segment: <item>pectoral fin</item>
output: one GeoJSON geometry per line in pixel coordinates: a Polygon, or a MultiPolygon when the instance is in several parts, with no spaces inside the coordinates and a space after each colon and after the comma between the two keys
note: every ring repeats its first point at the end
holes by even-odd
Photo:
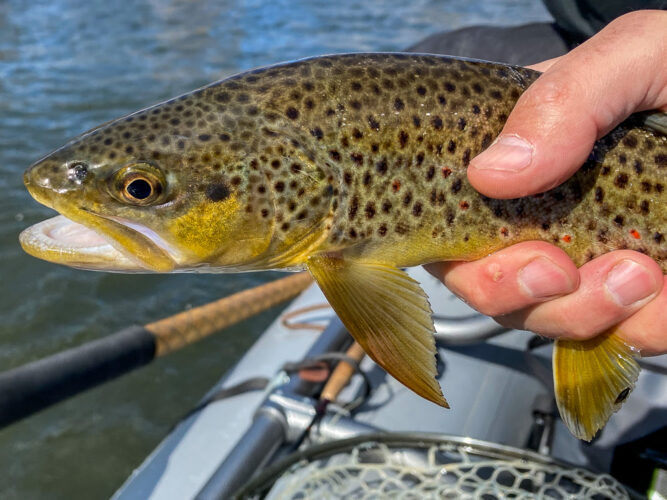
{"type": "Polygon", "coordinates": [[[350,333],[369,355],[392,376],[421,396],[441,406],[448,407],[436,378],[436,369],[434,329],[430,306],[426,296],[418,283],[401,270],[387,265],[363,263],[329,255],[316,255],[308,259],[308,268],[339,317],[350,333]]]}
{"type": "Polygon", "coordinates": [[[617,336],[610,332],[585,341],[556,340],[553,359],[555,393],[557,403],[562,419],[572,434],[579,439],[590,441],[598,430],[604,426],[612,414],[619,409],[635,385],[640,369],[632,349],[617,336]]]}

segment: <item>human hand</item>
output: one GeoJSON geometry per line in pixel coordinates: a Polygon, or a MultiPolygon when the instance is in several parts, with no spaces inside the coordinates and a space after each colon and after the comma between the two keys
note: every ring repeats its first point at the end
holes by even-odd
{"type": "MultiPolygon", "coordinates": [[[[511,198],[543,192],[560,184],[572,175],[587,158],[595,142],[633,112],[651,109],[667,110],[667,13],[663,11],[637,11],[618,18],[590,40],[563,56],[532,66],[545,73],[521,96],[496,143],[471,161],[467,176],[473,186],[488,197],[511,198]]],[[[648,355],[667,352],[667,287],[660,266],[645,255],[627,250],[611,252],[599,257],[577,269],[565,252],[544,242],[523,242],[474,262],[451,262],[430,264],[427,269],[472,306],[508,327],[531,330],[542,335],[580,339],[590,338],[617,324],[622,338],[648,355]]]]}

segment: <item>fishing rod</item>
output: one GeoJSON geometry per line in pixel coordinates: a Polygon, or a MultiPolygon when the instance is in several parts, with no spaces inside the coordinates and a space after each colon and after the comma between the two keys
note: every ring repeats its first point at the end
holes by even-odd
{"type": "Polygon", "coordinates": [[[134,325],[104,337],[4,372],[0,374],[0,427],[3,427],[74,395],[101,384],[149,363],[154,359],[168,354],[291,298],[297,295],[311,284],[312,278],[306,271],[249,289],[218,300],[145,325],[134,325]]]}

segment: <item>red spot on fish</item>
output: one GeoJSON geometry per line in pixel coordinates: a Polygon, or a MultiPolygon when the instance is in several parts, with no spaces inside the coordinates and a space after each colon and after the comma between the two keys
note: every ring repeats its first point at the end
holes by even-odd
{"type": "Polygon", "coordinates": [[[450,176],[452,172],[452,171],[450,168],[444,167],[440,170],[442,171],[443,178],[446,178],[450,176]]]}
{"type": "Polygon", "coordinates": [[[572,239],[573,238],[569,235],[565,235],[562,237],[562,241],[564,241],[566,243],[570,243],[572,239]]]}
{"type": "Polygon", "coordinates": [[[633,229],[629,231],[630,235],[635,239],[640,239],[641,237],[640,233],[637,230],[633,229]]]}
{"type": "Polygon", "coordinates": [[[500,230],[500,233],[505,237],[507,237],[509,235],[509,231],[508,228],[504,227],[503,226],[500,230]]]}
{"type": "Polygon", "coordinates": [[[466,201],[464,200],[460,202],[459,205],[462,210],[467,210],[469,207],[469,203],[466,201]]]}
{"type": "Polygon", "coordinates": [[[396,179],[396,180],[393,181],[392,186],[392,190],[393,192],[397,192],[400,189],[401,185],[400,181],[396,179]]]}

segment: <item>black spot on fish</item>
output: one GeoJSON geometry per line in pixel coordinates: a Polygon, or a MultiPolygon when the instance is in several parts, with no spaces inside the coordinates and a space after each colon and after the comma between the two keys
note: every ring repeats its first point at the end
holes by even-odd
{"type": "Polygon", "coordinates": [[[636,138],[632,136],[625,136],[622,141],[623,145],[629,148],[634,148],[637,146],[638,142],[636,138]]]}
{"type": "Polygon", "coordinates": [[[330,150],[329,153],[329,157],[333,160],[337,162],[340,161],[341,157],[340,153],[338,151],[334,150],[330,150]]]}
{"type": "Polygon", "coordinates": [[[415,127],[416,128],[420,128],[421,124],[421,121],[419,117],[415,116],[413,116],[413,124],[415,127]]]}
{"type": "Polygon", "coordinates": [[[375,130],[378,131],[380,127],[380,125],[371,114],[367,118],[368,123],[370,128],[375,130]]]}
{"type": "Polygon", "coordinates": [[[225,103],[229,102],[231,98],[229,93],[225,92],[220,92],[222,93],[218,93],[215,97],[216,101],[220,102],[221,103],[225,103]]]}
{"type": "Polygon", "coordinates": [[[437,130],[441,130],[443,127],[443,123],[442,119],[438,116],[437,116],[432,119],[432,121],[433,127],[437,130]]]}
{"type": "Polygon", "coordinates": [[[366,172],[363,177],[363,179],[362,181],[364,186],[368,186],[371,182],[372,178],[371,174],[368,172],[366,172]]]}
{"type": "Polygon", "coordinates": [[[660,244],[664,241],[664,237],[662,233],[658,232],[655,232],[653,236],[654,241],[659,244],[660,244]]]}
{"type": "Polygon", "coordinates": [[[205,193],[208,199],[214,202],[222,201],[229,197],[230,193],[229,188],[225,184],[221,183],[215,183],[207,186],[205,193]]]}
{"type": "Polygon", "coordinates": [[[426,93],[426,88],[422,86],[418,86],[416,90],[417,92],[420,96],[424,96],[426,93]]]}
{"type": "Polygon", "coordinates": [[[667,166],[667,154],[659,154],[654,156],[654,160],[658,167],[662,168],[667,166]]]}
{"type": "Polygon", "coordinates": [[[383,201],[382,208],[383,213],[388,213],[391,211],[392,205],[388,200],[384,200],[386,201],[383,201]]]}
{"type": "Polygon", "coordinates": [[[403,201],[404,206],[408,206],[411,203],[412,199],[412,193],[408,191],[404,196],[403,201]]]}
{"type": "Polygon", "coordinates": [[[386,159],[382,159],[375,164],[376,171],[381,174],[383,175],[387,172],[388,166],[386,159]]]}
{"type": "Polygon", "coordinates": [[[321,140],[323,137],[323,132],[320,127],[316,127],[310,130],[311,135],[317,139],[317,140],[321,140]]]}
{"type": "Polygon", "coordinates": [[[291,119],[293,120],[298,118],[299,116],[299,112],[296,108],[292,107],[288,107],[286,111],[286,116],[291,119]]]}
{"type": "Polygon", "coordinates": [[[200,134],[198,137],[199,140],[205,142],[210,140],[211,136],[208,134],[200,134]]]}
{"type": "Polygon", "coordinates": [[[622,227],[624,224],[624,218],[621,214],[617,215],[616,216],[613,220],[616,225],[620,227],[622,227]]]}
{"type": "Polygon", "coordinates": [[[368,202],[365,208],[365,214],[367,219],[371,219],[375,216],[376,212],[375,206],[373,202],[368,202]]]}
{"type": "Polygon", "coordinates": [[[343,180],[346,185],[350,185],[352,181],[352,175],[349,171],[345,171],[343,175],[343,180]]]}
{"type": "Polygon", "coordinates": [[[230,135],[225,133],[224,133],[219,135],[219,139],[224,142],[226,142],[230,140],[230,135]]]}
{"type": "Polygon", "coordinates": [[[404,103],[401,99],[397,97],[394,102],[394,108],[396,111],[400,111],[404,109],[404,103]]]}
{"type": "Polygon", "coordinates": [[[456,143],[454,140],[450,140],[447,146],[447,148],[448,152],[453,153],[456,151],[456,143]]]}
{"type": "Polygon", "coordinates": [[[452,193],[456,194],[457,193],[461,190],[462,184],[462,182],[460,178],[457,178],[453,183],[451,187],[451,189],[452,193]]]}
{"type": "Polygon", "coordinates": [[[488,133],[483,136],[483,137],[481,145],[482,149],[485,149],[491,144],[492,140],[492,135],[489,133],[488,133]]]}
{"type": "Polygon", "coordinates": [[[409,137],[407,133],[403,130],[402,129],[399,133],[399,147],[403,149],[406,145],[408,141],[409,137]]]}
{"type": "Polygon", "coordinates": [[[419,168],[424,161],[424,154],[421,150],[418,154],[417,152],[416,160],[417,158],[417,165],[419,168]]]}
{"type": "Polygon", "coordinates": [[[358,165],[362,165],[363,163],[363,155],[359,153],[351,153],[350,156],[351,160],[358,165]]]}
{"type": "Polygon", "coordinates": [[[621,173],[617,175],[617,176],[614,180],[614,184],[618,187],[622,189],[626,187],[628,182],[628,178],[627,174],[621,173]]]}
{"type": "Polygon", "coordinates": [[[275,190],[278,192],[283,192],[285,188],[285,183],[282,181],[277,181],[274,185],[275,190]]]}
{"type": "Polygon", "coordinates": [[[458,129],[462,131],[465,129],[467,123],[466,122],[465,118],[462,117],[458,119],[457,125],[458,129]]]}
{"type": "Polygon", "coordinates": [[[502,98],[502,93],[498,90],[493,90],[489,92],[490,97],[496,100],[501,100],[502,98]]]}
{"type": "Polygon", "coordinates": [[[647,200],[643,200],[640,204],[640,209],[641,213],[645,215],[649,213],[650,211],[649,207],[649,203],[647,200]]]}
{"type": "Polygon", "coordinates": [[[443,86],[444,86],[444,89],[448,92],[454,92],[456,89],[456,87],[453,83],[449,82],[445,82],[443,86]]]}
{"type": "Polygon", "coordinates": [[[481,84],[477,82],[476,82],[472,84],[472,88],[474,92],[478,94],[482,94],[484,90],[481,84]]]}
{"type": "Polygon", "coordinates": [[[463,165],[467,167],[470,161],[471,151],[468,147],[464,152],[462,159],[463,165]]]}
{"type": "Polygon", "coordinates": [[[381,236],[385,236],[387,232],[387,228],[386,224],[381,224],[378,229],[378,234],[381,236]]]}
{"type": "Polygon", "coordinates": [[[439,96],[438,94],[438,101],[440,105],[444,106],[447,104],[447,100],[445,96],[440,94],[439,96]]]}
{"type": "Polygon", "coordinates": [[[417,217],[421,216],[422,212],[422,204],[419,202],[417,202],[413,205],[412,210],[412,214],[416,217],[417,217]]]}
{"type": "Polygon", "coordinates": [[[599,203],[601,203],[603,202],[605,193],[601,187],[596,187],[595,192],[595,201],[599,203]]]}
{"type": "Polygon", "coordinates": [[[430,166],[427,171],[426,174],[426,179],[427,181],[431,181],[434,178],[435,174],[435,168],[434,166],[430,166]]]}

